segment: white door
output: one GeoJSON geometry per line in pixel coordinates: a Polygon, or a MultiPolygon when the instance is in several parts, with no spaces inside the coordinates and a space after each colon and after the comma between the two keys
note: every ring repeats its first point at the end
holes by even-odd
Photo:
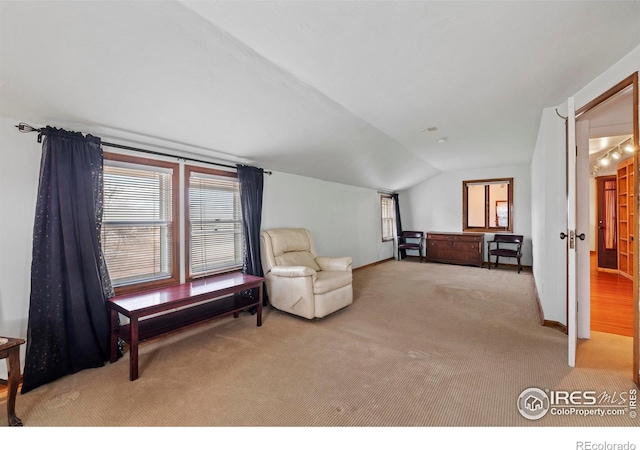
{"type": "Polygon", "coordinates": [[[568,338],[568,363],[570,367],[575,367],[576,360],[577,338],[577,274],[576,251],[576,164],[576,139],[575,106],[574,97],[569,97],[568,102],[567,125],[567,235],[568,242],[567,247],[567,316],[568,338]]]}

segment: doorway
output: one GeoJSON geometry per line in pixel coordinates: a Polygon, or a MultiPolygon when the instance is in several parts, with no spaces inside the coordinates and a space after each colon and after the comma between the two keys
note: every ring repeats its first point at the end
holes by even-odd
{"type": "MultiPolygon", "coordinates": [[[[590,202],[592,212],[591,227],[595,239],[591,244],[590,271],[590,331],[595,332],[607,333],[633,338],[633,235],[630,224],[636,218],[633,192],[634,158],[631,133],[617,136],[591,137],[590,143],[592,179],[590,184],[596,188],[591,190],[592,194],[590,202]]],[[[601,116],[612,115],[612,111],[622,110],[614,117],[618,117],[617,128],[622,129],[620,121],[632,131],[632,106],[629,89],[615,95],[608,107],[593,112],[601,116]]],[[[599,122],[611,122],[600,118],[599,122]]],[[[587,115],[593,120],[593,115],[587,115]]]]}
{"type": "MultiPolygon", "coordinates": [[[[581,307],[582,326],[588,325],[582,332],[582,337],[589,345],[579,345],[577,365],[581,365],[580,360],[594,360],[593,352],[599,352],[595,360],[605,360],[601,355],[617,353],[619,362],[633,370],[633,380],[638,385],[638,307],[633,300],[637,298],[637,265],[635,261],[638,245],[634,239],[638,226],[635,212],[637,183],[634,172],[638,134],[637,95],[637,73],[576,112],[576,142],[578,149],[578,168],[582,152],[583,166],[588,165],[589,169],[577,172],[577,184],[589,174],[589,212],[588,227],[583,220],[581,227],[588,230],[590,246],[589,259],[589,280],[577,280],[587,294],[578,300],[581,307]],[[588,135],[588,162],[584,155],[585,135],[588,135]],[[630,352],[619,352],[621,339],[630,352]],[[592,352],[586,357],[579,354],[582,350],[592,352]]],[[[582,199],[579,210],[585,206],[582,199]]],[[[584,261],[586,254],[579,257],[584,261]]]]}
{"type": "Polygon", "coordinates": [[[596,196],[595,200],[596,212],[595,217],[596,221],[595,264],[597,271],[605,271],[613,273],[618,273],[618,219],[617,180],[617,176],[600,176],[595,178],[596,186],[596,196]]]}

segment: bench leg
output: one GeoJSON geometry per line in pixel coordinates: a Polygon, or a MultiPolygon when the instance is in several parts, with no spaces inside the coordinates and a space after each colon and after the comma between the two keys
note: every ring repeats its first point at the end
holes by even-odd
{"type": "Polygon", "coordinates": [[[134,381],[139,377],[138,370],[138,318],[131,318],[130,323],[130,381],[134,381]]]}
{"type": "Polygon", "coordinates": [[[258,327],[262,326],[262,321],[263,299],[263,283],[261,283],[258,288],[258,293],[257,316],[257,325],[258,327]]]}
{"type": "Polygon", "coordinates": [[[118,315],[117,311],[112,309],[110,313],[111,320],[110,345],[110,362],[113,363],[117,361],[118,357],[118,338],[117,334],[118,322],[118,315]]]}

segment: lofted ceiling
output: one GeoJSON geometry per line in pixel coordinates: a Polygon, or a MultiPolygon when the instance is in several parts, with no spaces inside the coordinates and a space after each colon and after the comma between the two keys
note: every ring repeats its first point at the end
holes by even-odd
{"type": "Polygon", "coordinates": [[[38,126],[51,125],[145,146],[151,145],[214,161],[252,164],[274,170],[363,187],[402,191],[442,172],[462,169],[529,164],[534,149],[542,109],[560,104],[640,44],[640,1],[253,1],[4,1],[0,1],[0,116],[38,126]]]}

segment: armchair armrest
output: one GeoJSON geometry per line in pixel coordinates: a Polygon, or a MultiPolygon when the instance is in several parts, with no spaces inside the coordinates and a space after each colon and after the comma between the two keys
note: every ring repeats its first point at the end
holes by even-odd
{"type": "Polygon", "coordinates": [[[305,266],[275,266],[271,269],[271,273],[275,276],[295,278],[293,277],[304,277],[315,276],[317,272],[313,269],[305,266]]]}
{"type": "Polygon", "coordinates": [[[352,257],[316,257],[315,260],[319,267],[323,270],[348,271],[351,271],[352,257]]]}

